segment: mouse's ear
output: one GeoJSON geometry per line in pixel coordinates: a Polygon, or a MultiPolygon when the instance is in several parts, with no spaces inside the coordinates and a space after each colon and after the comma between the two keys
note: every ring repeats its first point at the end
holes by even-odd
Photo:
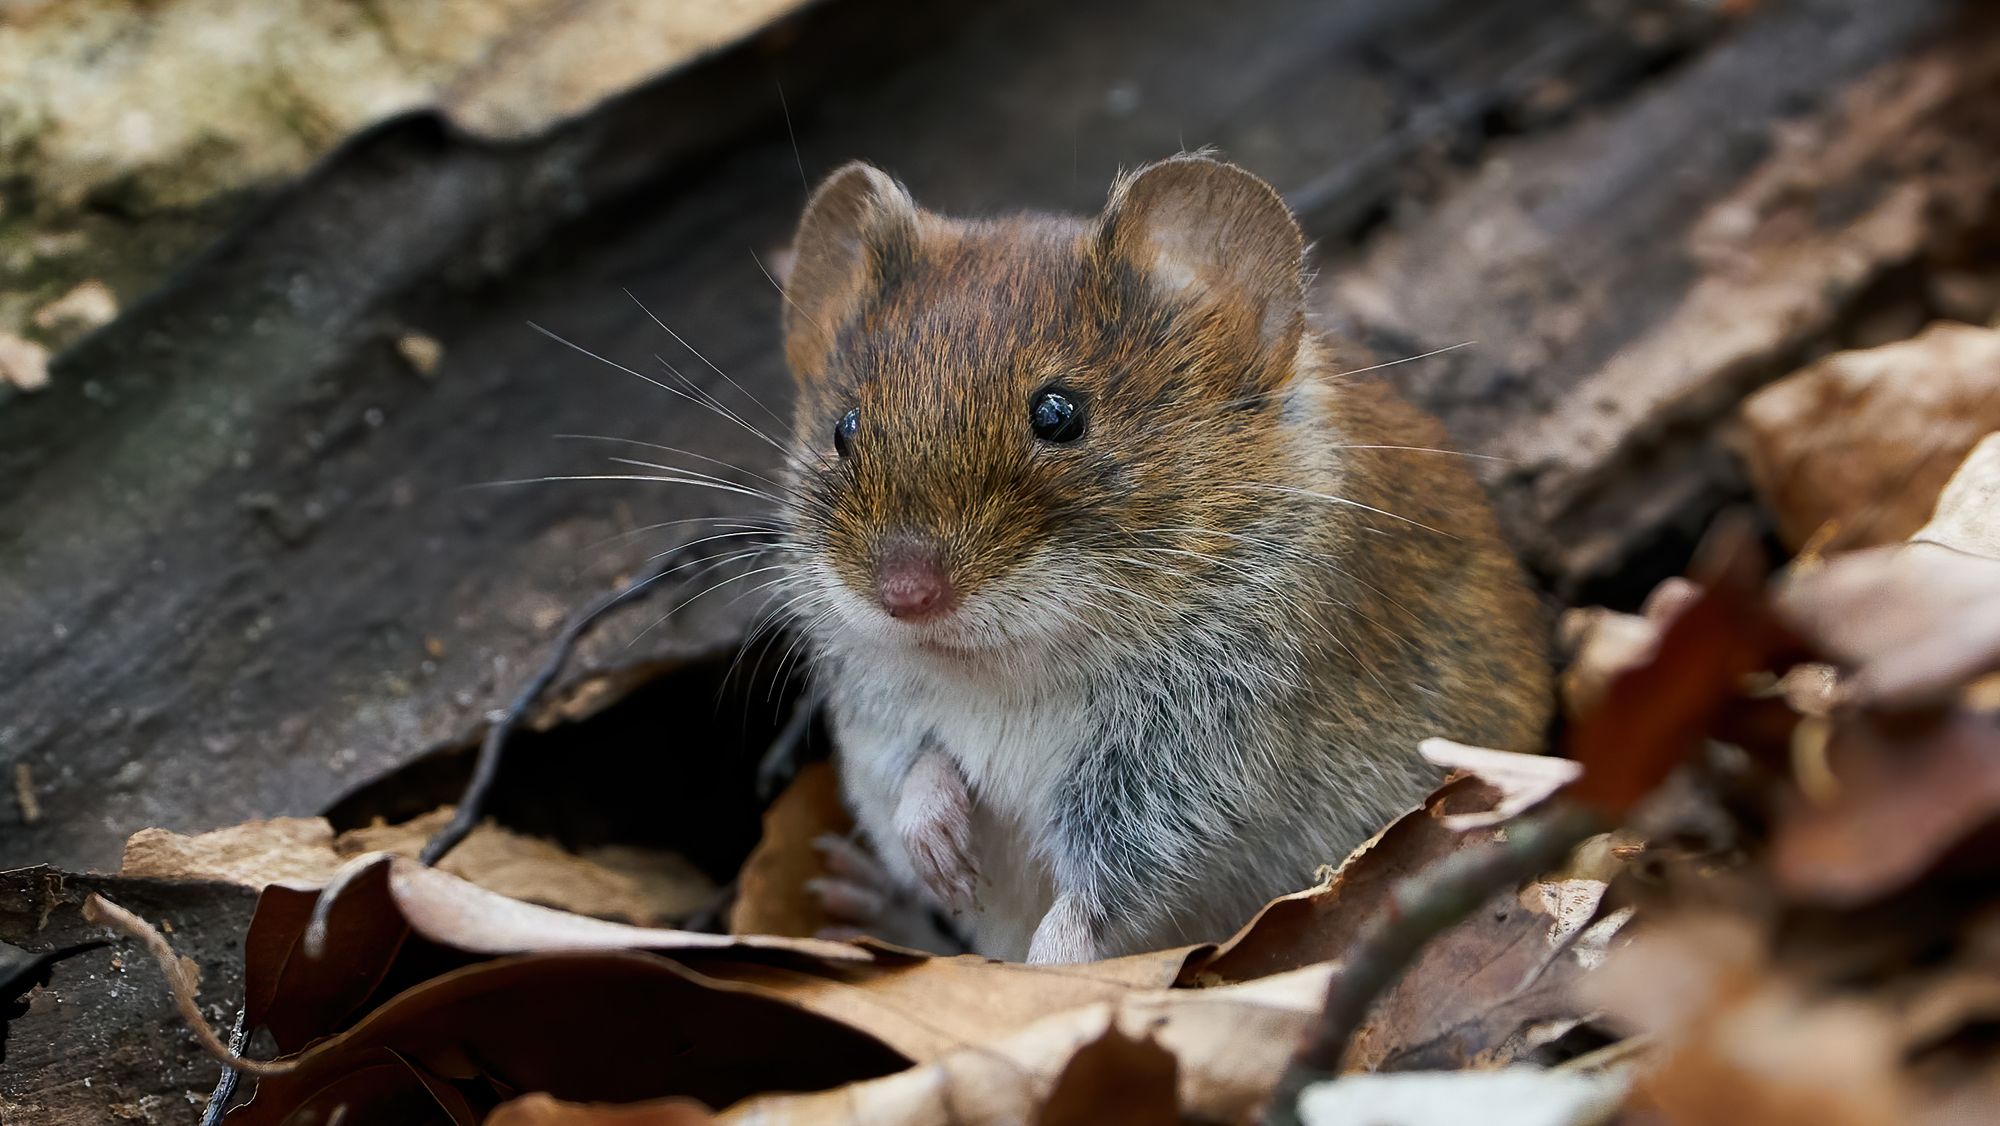
{"type": "Polygon", "coordinates": [[[1173,299],[1188,299],[1224,313],[1256,334],[1256,346],[1267,356],[1289,360],[1304,330],[1303,237],[1283,198],[1266,182],[1246,170],[1200,154],[1180,155],[1148,166],[1115,184],[1097,232],[1097,254],[1142,275],[1159,292],[1173,299]]]}
{"type": "Polygon", "coordinates": [[[917,209],[905,189],[885,173],[863,162],[851,162],[832,173],[813,194],[806,207],[794,244],[794,259],[784,290],[783,327],[787,360],[798,379],[809,380],[823,374],[841,326],[859,311],[868,296],[879,288],[885,266],[907,258],[915,251],[917,209]]]}

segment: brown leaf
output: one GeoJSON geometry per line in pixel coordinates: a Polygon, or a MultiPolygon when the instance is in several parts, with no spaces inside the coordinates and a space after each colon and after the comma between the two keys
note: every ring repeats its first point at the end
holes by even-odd
{"type": "Polygon", "coordinates": [[[1659,1040],[1658,1062],[1639,1076],[1639,1098],[1668,1122],[1690,1126],[1888,1126],[1908,1120],[1899,1077],[1900,1052],[1893,1021],[1865,1003],[1840,997],[1813,998],[1765,964],[1764,938],[1750,921],[1716,915],[1696,915],[1649,927],[1612,956],[1588,984],[1589,993],[1625,1023],[1659,1040]]]}
{"type": "Polygon", "coordinates": [[[1153,1039],[1128,1036],[1114,1024],[1101,1037],[1079,1048],[1062,1070],[1036,1116],[1036,1126],[1095,1126],[1106,1122],[1167,1123],[1180,1120],[1177,1095],[1177,1065],[1174,1056],[1153,1039]]]}
{"type": "Polygon", "coordinates": [[[1501,795],[1493,809],[1477,813],[1449,815],[1442,820],[1445,827],[1454,831],[1498,825],[1545,801],[1580,775],[1581,767],[1573,761],[1548,756],[1475,747],[1433,737],[1420,743],[1419,752],[1430,763],[1448,770],[1462,770],[1493,786],[1501,795]]]}
{"type": "MultiPolygon", "coordinates": [[[[678,1095],[719,1107],[768,1090],[817,1090],[902,1070],[908,1060],[860,1031],[746,989],[704,980],[664,957],[632,951],[581,950],[498,958],[449,971],[405,989],[340,1034],[317,1043],[296,1058],[296,1069],[260,1080],[253,1101],[228,1116],[232,1125],[322,1120],[358,1086],[372,1096],[382,1089],[374,1075],[392,1055],[448,1082],[480,1109],[489,1110],[514,1091],[545,1091],[573,1100],[628,1102],[678,1095]]],[[[392,1104],[406,1109],[411,1096],[403,1094],[392,1104]]]]}
{"type": "Polygon", "coordinates": [[[214,880],[259,888],[272,883],[323,884],[343,862],[334,849],[334,831],[324,818],[279,818],[249,822],[189,837],[154,827],[140,830],[127,839],[119,874],[131,878],[214,880]]]}
{"type": "Polygon", "coordinates": [[[502,1104],[486,1120],[486,1126],[708,1126],[716,1121],[711,1112],[700,1104],[686,1099],[672,1098],[625,1105],[567,1103],[537,1092],[502,1104]]]}
{"type": "Polygon", "coordinates": [[[853,824],[841,803],[837,778],[831,763],[817,762],[807,765],[764,814],[762,837],[739,873],[737,897],[730,913],[729,928],[732,933],[807,937],[816,934],[830,922],[816,897],[806,892],[807,881],[824,873],[820,857],[811,842],[824,833],[845,834],[853,824]]]}
{"type": "Polygon", "coordinates": [[[1964,459],[1941,493],[1930,521],[1910,537],[1912,543],[1931,543],[1991,559],[2000,559],[2000,430],[1983,438],[1964,459]]]}
{"type": "Polygon", "coordinates": [[[1384,908],[1397,882],[1473,841],[1491,839],[1491,830],[1457,833],[1444,826],[1447,817],[1492,811],[1501,799],[1497,789],[1472,777],[1447,781],[1418,809],[1405,814],[1360,847],[1320,886],[1274,900],[1234,936],[1210,952],[1195,952],[1181,976],[1182,984],[1210,984],[1245,981],[1339,959],[1372,914],[1384,908]]]}
{"type": "Polygon", "coordinates": [[[1711,533],[1698,557],[1695,579],[1701,590],[1667,620],[1649,657],[1611,677],[1601,700],[1569,726],[1565,742],[1567,756],[1584,765],[1584,775],[1566,791],[1570,799],[1618,816],[1649,794],[1697,747],[1730,702],[1738,696],[1745,676],[1767,666],[1786,638],[1765,605],[1761,554],[1746,521],[1725,519],[1711,533]]]}
{"type": "Polygon", "coordinates": [[[1792,628],[1848,671],[1838,693],[1845,701],[1877,707],[1914,708],[1945,701],[1978,675],[2000,667],[2000,562],[1927,543],[1875,549],[1847,555],[1789,577],[1778,590],[1777,606],[1792,628]]]}
{"type": "Polygon", "coordinates": [[[358,861],[325,911],[326,940],[319,958],[309,956],[304,943],[319,892],[274,885],[262,894],[245,943],[246,1012],[251,1027],[269,1027],[282,1053],[296,1052],[316,1039],[339,1031],[405,987],[483,956],[557,950],[736,951],[738,959],[753,951],[792,955],[802,959],[868,963],[877,956],[851,945],[810,940],[740,938],[645,928],[584,917],[514,901],[408,860],[383,856],[358,861]]]}
{"type": "MultiPolygon", "coordinates": [[[[444,859],[441,869],[507,896],[583,914],[650,924],[688,917],[714,898],[714,885],[691,863],[676,854],[634,849],[600,849],[588,855],[572,854],[551,842],[482,824],[444,859]]],[[[415,858],[427,840],[452,817],[450,806],[397,825],[376,824],[336,835],[322,818],[286,818],[250,822],[188,837],[159,829],[142,829],[127,841],[121,872],[134,877],[219,880],[257,888],[279,883],[321,885],[353,857],[379,851],[415,858]]]]}
{"type": "Polygon", "coordinates": [[[826,964],[701,960],[698,967],[703,974],[754,988],[820,1014],[862,1028],[915,1061],[929,1062],[979,1042],[1005,1037],[1054,1013],[1116,1001],[1141,990],[1170,987],[1188,955],[1185,948],[1078,966],[1050,967],[993,961],[973,956],[864,964],[826,964]]]}
{"type": "Polygon", "coordinates": [[[1749,397],[1741,411],[1747,431],[1746,454],[1754,484],[1777,520],[1787,542],[1795,551],[1828,522],[1837,524],[1835,547],[1848,549],[1900,542],[1923,525],[1940,490],[1973,445],[2000,425],[2000,330],[1940,321],[1910,340],[1871,349],[1831,355],[1749,397]]]}
{"type": "Polygon", "coordinates": [[[1177,1061],[1178,1105],[1185,1120],[1239,1122],[1254,1116],[1286,1064],[1287,1049],[1301,1038],[1317,1012],[1328,981],[1328,967],[1311,967],[1242,984],[1197,990],[1176,989],[1135,993],[1119,1001],[1056,1013],[1006,1037],[967,1046],[918,1068],[880,1079],[812,1095],[767,1095],[727,1108],[720,1117],[725,1122],[777,1126],[845,1126],[858,1122],[884,1126],[954,1126],[968,1120],[997,1123],[1034,1121],[1045,1094],[1083,1047],[1100,1041],[1114,1029],[1127,1040],[1152,1040],[1177,1061]]]}
{"type": "MultiPolygon", "coordinates": [[[[1777,888],[1795,899],[1834,905],[1856,905],[1908,886],[1971,838],[1991,830],[2000,819],[2000,717],[1967,711],[1897,718],[1863,715],[1851,716],[1834,728],[1827,762],[1837,786],[1831,799],[1820,803],[1796,793],[1788,794],[1779,814],[1772,842],[1772,872],[1777,888]]],[[[1993,867],[1989,848],[1983,868],[1993,867]]]]}
{"type": "Polygon", "coordinates": [[[1429,943],[1396,984],[1378,999],[1352,1041],[1345,1061],[1352,1071],[1429,1070],[1503,1066],[1524,1057],[1589,1016],[1593,1007],[1575,995],[1576,984],[1599,956],[1622,916],[1593,928],[1606,886],[1598,879],[1540,880],[1517,893],[1510,889],[1495,896],[1483,909],[1429,943]]]}

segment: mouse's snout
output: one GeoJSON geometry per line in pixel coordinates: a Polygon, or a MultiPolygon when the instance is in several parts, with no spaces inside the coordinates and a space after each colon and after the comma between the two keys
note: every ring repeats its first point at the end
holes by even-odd
{"type": "Polygon", "coordinates": [[[882,552],[876,567],[875,584],[878,601],[891,616],[905,620],[919,620],[940,617],[950,613],[958,604],[958,593],[952,581],[941,550],[935,543],[918,540],[908,540],[892,544],[882,552]]]}

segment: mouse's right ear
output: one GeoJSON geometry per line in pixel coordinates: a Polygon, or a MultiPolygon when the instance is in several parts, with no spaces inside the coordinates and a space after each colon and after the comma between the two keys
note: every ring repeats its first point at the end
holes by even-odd
{"type": "Polygon", "coordinates": [[[888,175],[864,162],[851,162],[832,173],[813,194],[806,207],[794,244],[794,261],[784,289],[783,327],[787,360],[798,380],[809,381],[823,375],[841,327],[860,311],[868,297],[881,287],[883,271],[914,254],[918,210],[906,190],[888,175]]]}

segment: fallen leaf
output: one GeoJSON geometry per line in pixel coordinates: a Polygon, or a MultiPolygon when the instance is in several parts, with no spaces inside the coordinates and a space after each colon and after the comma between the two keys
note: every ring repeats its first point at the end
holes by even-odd
{"type": "Polygon", "coordinates": [[[1580,1073],[1516,1066],[1494,1071],[1437,1071],[1350,1075],[1308,1086],[1299,1099],[1300,1117],[1305,1126],[1464,1126],[1588,1126],[1609,1120],[1618,1110],[1630,1080],[1620,1074],[1580,1073]]]}
{"type": "MultiPolygon", "coordinates": [[[[1598,932],[1587,943],[1581,939],[1597,917],[1607,885],[1601,879],[1539,880],[1518,892],[1507,888],[1466,920],[1432,940],[1391,988],[1378,998],[1350,1043],[1345,1065],[1351,1070],[1388,1071],[1499,1067],[1529,1057],[1557,1034],[1541,1036],[1543,1028],[1566,1030],[1586,1021],[1594,1008],[1575,994],[1576,985],[1601,954],[1610,933],[1598,932]]],[[[1610,931],[1624,920],[1610,920],[1610,931]]]]}
{"type": "Polygon", "coordinates": [[[807,891],[808,880],[825,873],[813,841],[824,833],[845,834],[853,824],[841,803],[837,778],[830,762],[807,764],[764,814],[762,836],[739,873],[737,897],[730,913],[729,928],[734,934],[752,933],[806,937],[816,934],[830,923],[818,899],[807,891]]]}
{"type": "Polygon", "coordinates": [[[542,1093],[535,1093],[507,1102],[496,1109],[485,1121],[485,1126],[706,1126],[716,1121],[711,1112],[699,1103],[679,1097],[627,1105],[567,1103],[542,1093]]]}
{"type": "Polygon", "coordinates": [[[1928,543],[1856,552],[1789,576],[1777,590],[1776,606],[1791,628],[1844,670],[1838,696],[1847,702],[1875,707],[1918,708],[1946,701],[1981,674],[2000,667],[2000,562],[1928,543]]]}
{"type": "Polygon", "coordinates": [[[1490,832],[1456,833],[1444,825],[1447,818],[1492,811],[1502,798],[1498,790],[1483,781],[1469,777],[1448,781],[1428,797],[1420,808],[1405,814],[1352,853],[1320,886],[1273,900],[1239,932],[1209,952],[1194,952],[1180,978],[1183,984],[1213,984],[1245,981],[1339,959],[1372,915],[1385,907],[1396,883],[1473,841],[1490,839],[1490,832]]]}
{"type": "Polygon", "coordinates": [[[1057,1076],[1035,1119],[1036,1126],[1095,1126],[1104,1122],[1163,1123],[1180,1121],[1177,1093],[1177,1062],[1174,1055],[1150,1037],[1131,1037],[1114,1024],[1099,1038],[1079,1048],[1057,1076]]]}
{"type": "Polygon", "coordinates": [[[1776,518],[1787,544],[1796,550],[1830,522],[1838,525],[1833,547],[1851,549],[1903,541],[1924,524],[1946,480],[1976,442],[2000,427],[2000,330],[1940,321],[1911,339],[1873,349],[1836,353],[1757,392],[1743,403],[1741,415],[1746,431],[1745,453],[1753,483],[1776,518]]]}
{"type": "Polygon", "coordinates": [[[1152,991],[1049,1016],[1009,1036],[967,1046],[926,1065],[880,1079],[812,1095],[764,1095],[724,1110],[723,1122],[778,1126],[814,1126],[862,1122],[884,1126],[956,1126],[967,1121],[1001,1123],[1034,1121],[1045,1093],[1081,1050],[1114,1031],[1128,1040],[1150,1039],[1177,1061],[1178,1103],[1183,1120],[1237,1122],[1252,1119],[1286,1064],[1287,1048],[1303,1037],[1323,998],[1330,968],[1319,966],[1214,989],[1152,991]]]}
{"type": "Polygon", "coordinates": [[[1745,676],[1766,667],[1789,640],[1766,606],[1762,557],[1746,521],[1726,518],[1713,529],[1697,555],[1694,579],[1699,590],[1665,620],[1657,642],[1647,659],[1612,676],[1599,702],[1572,722],[1565,736],[1566,756],[1582,764],[1585,773],[1566,791],[1570,799],[1618,817],[1648,795],[1695,749],[1741,690],[1745,676]]]}
{"type": "MultiPolygon", "coordinates": [[[[254,1098],[226,1118],[234,1125],[326,1120],[338,1105],[383,1088],[380,1069],[393,1058],[446,1081],[483,1113],[518,1091],[543,1091],[570,1100],[622,1102],[684,1095],[718,1107],[766,1090],[818,1090],[903,1070],[909,1061],[864,1032],[750,990],[703,979],[664,957],[636,951],[577,950],[493,959],[450,970],[401,991],[342,1032],[316,1043],[294,1059],[291,1071],[259,1079],[254,1098]]],[[[422,1105],[403,1083],[381,1104],[403,1110],[422,1105]]]]}
{"type": "Polygon", "coordinates": [[[1887,1126],[1908,1121],[1894,1021],[1864,1002],[1837,995],[1822,999],[1811,997],[1768,965],[1763,936],[1750,920],[1709,913],[1687,915],[1641,930],[1589,980],[1588,993],[1627,1025],[1659,1041],[1655,1064],[1639,1072],[1635,1100],[1669,1122],[1721,1126],[1887,1126]]]}
{"type": "Polygon", "coordinates": [[[995,961],[971,955],[913,960],[896,959],[866,964],[736,961],[710,956],[694,963],[703,974],[750,987],[868,1031],[916,1062],[929,1062],[979,1042],[1004,1037],[1054,1013],[1117,1001],[1136,992],[1171,987],[1188,953],[1185,948],[1084,965],[1053,967],[995,961]]]}
{"type": "MultiPolygon", "coordinates": [[[[1792,898],[1831,905],[1858,905],[1906,887],[1972,840],[2000,824],[2000,716],[1960,710],[1901,718],[1856,714],[1834,728],[1827,762],[1837,786],[1830,800],[1816,801],[1789,793],[1779,811],[1771,845],[1772,876],[1778,889],[1792,898]]],[[[1995,858],[1991,849],[1980,849],[1988,873],[1995,858]]]]}
{"type": "Polygon", "coordinates": [[[1991,559],[2000,559],[2000,430],[1984,437],[1964,460],[1941,492],[1930,521],[1910,537],[1911,543],[1931,543],[1991,559]]]}
{"type": "MultiPolygon", "coordinates": [[[[686,918],[715,899],[714,884],[684,857],[660,851],[602,849],[586,855],[573,854],[550,842],[485,823],[474,830],[442,863],[441,869],[511,898],[548,905],[581,914],[621,919],[646,925],[686,918]]],[[[217,880],[260,889],[271,884],[322,885],[354,857],[379,851],[414,858],[430,838],[451,819],[453,809],[445,807],[399,825],[376,824],[336,835],[323,818],[284,818],[249,822],[188,837],[160,829],[143,829],[128,839],[120,873],[132,877],[217,880]]]]}
{"type": "Polygon", "coordinates": [[[1492,786],[1502,795],[1493,809],[1479,813],[1448,815],[1441,821],[1446,828],[1457,831],[1500,824],[1543,802],[1581,774],[1581,766],[1573,761],[1548,756],[1475,747],[1433,737],[1420,744],[1419,752],[1428,762],[1448,770],[1463,770],[1492,786]]]}

